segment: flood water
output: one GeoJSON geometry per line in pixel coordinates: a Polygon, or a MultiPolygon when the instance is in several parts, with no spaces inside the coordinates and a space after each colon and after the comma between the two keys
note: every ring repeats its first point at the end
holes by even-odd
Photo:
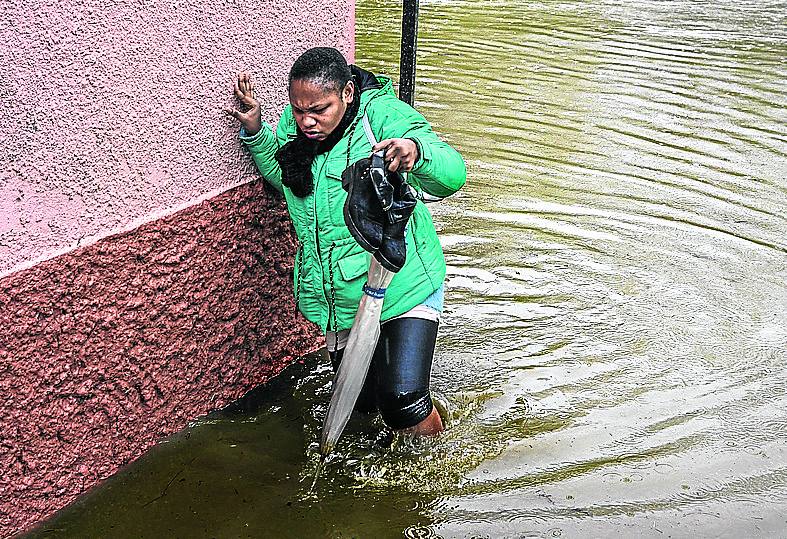
{"type": "MultiPolygon", "coordinates": [[[[530,2],[517,0],[421,0],[417,107],[467,159],[470,179],[461,193],[432,207],[448,260],[447,304],[433,370],[433,387],[448,403],[451,427],[441,438],[418,443],[397,439],[389,450],[375,443],[379,425],[354,419],[315,487],[309,492],[316,466],[319,431],[329,396],[331,372],[323,357],[310,357],[243,410],[206,418],[161,446],[32,534],[43,537],[588,537],[787,536],[787,189],[787,2],[736,0],[599,0],[530,2]]],[[[397,77],[400,2],[358,0],[357,64],[397,77]]]]}

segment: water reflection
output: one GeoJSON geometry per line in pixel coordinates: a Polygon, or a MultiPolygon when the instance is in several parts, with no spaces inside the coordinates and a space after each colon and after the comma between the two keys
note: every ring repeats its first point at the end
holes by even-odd
{"type": "MultiPolygon", "coordinates": [[[[436,208],[449,261],[449,304],[435,379],[462,409],[466,394],[477,403],[464,428],[465,444],[493,449],[435,505],[436,531],[452,538],[481,534],[492,537],[631,534],[657,537],[671,532],[737,536],[778,534],[787,524],[779,509],[785,498],[785,346],[787,342],[787,241],[787,163],[784,4],[713,2],[457,2],[427,2],[421,28],[423,86],[419,86],[418,104],[470,161],[470,181],[464,193],[436,208]]],[[[382,41],[379,28],[390,28],[388,46],[395,47],[395,19],[374,25],[374,43],[382,41]]],[[[395,11],[393,2],[371,2],[368,14],[395,11]]],[[[391,59],[383,53],[371,55],[380,71],[390,71],[391,59]]]]}

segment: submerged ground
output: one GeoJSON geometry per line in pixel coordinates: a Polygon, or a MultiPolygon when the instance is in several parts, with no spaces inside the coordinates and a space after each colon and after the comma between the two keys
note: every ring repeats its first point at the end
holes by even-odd
{"type": "MultiPolygon", "coordinates": [[[[447,303],[433,375],[433,388],[449,402],[452,426],[443,437],[415,445],[400,439],[388,450],[375,445],[379,425],[355,421],[311,493],[319,429],[329,395],[330,371],[325,360],[315,355],[237,410],[197,422],[33,533],[37,537],[375,537],[776,536],[787,535],[787,396],[787,134],[787,2],[629,1],[540,2],[455,0],[422,2],[417,106],[469,162],[469,183],[461,193],[433,207],[448,259],[447,303]]],[[[358,1],[358,64],[396,77],[400,4],[392,1],[358,1]]]]}

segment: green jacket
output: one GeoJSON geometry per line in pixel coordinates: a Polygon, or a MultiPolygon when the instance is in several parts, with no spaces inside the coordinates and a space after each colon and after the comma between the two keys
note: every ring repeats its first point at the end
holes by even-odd
{"type": "MultiPolygon", "coordinates": [[[[466,181],[465,164],[459,153],[438,138],[422,115],[395,96],[391,79],[377,76],[382,88],[362,91],[358,116],[332,151],[315,157],[312,167],[314,193],[303,198],[296,197],[281,181],[281,170],[274,156],[278,148],[296,136],[296,123],[289,104],[284,110],[275,133],[266,123],[257,134],[249,137],[241,136],[264,179],[283,194],[300,244],[295,261],[294,290],[299,309],[307,319],[319,325],[323,331],[349,329],[352,325],[362,293],[371,256],[354,240],[344,222],[343,207],[347,196],[341,185],[341,174],[348,165],[371,154],[371,146],[359,121],[366,112],[377,140],[392,138],[408,138],[416,140],[421,156],[407,179],[417,190],[444,197],[456,192],[466,181]]],[[[396,274],[387,290],[381,320],[400,315],[421,303],[443,283],[446,271],[445,260],[429,210],[420,200],[409,222],[406,237],[407,259],[403,268],[396,274]]]]}

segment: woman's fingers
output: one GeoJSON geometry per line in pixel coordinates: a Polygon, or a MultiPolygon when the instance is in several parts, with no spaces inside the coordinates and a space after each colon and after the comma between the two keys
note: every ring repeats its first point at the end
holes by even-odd
{"type": "Polygon", "coordinates": [[[232,86],[233,94],[240,103],[251,109],[258,107],[259,104],[254,95],[254,83],[247,72],[238,72],[232,86]]]}
{"type": "Polygon", "coordinates": [[[374,148],[376,152],[380,149],[385,149],[385,157],[388,164],[388,170],[393,172],[396,171],[407,171],[411,170],[414,163],[415,156],[409,147],[404,144],[401,139],[389,139],[379,142],[374,148]]]}
{"type": "Polygon", "coordinates": [[[396,139],[385,139],[381,141],[380,141],[375,145],[373,146],[373,150],[374,152],[388,148],[388,146],[396,139]]]}
{"type": "Polygon", "coordinates": [[[413,167],[418,156],[417,151],[417,147],[412,140],[400,138],[386,139],[379,142],[373,146],[373,151],[385,150],[385,157],[389,164],[387,168],[390,172],[399,170],[406,171],[410,171],[413,167]]]}
{"type": "Polygon", "coordinates": [[[248,73],[244,72],[238,72],[232,83],[232,90],[235,97],[241,105],[240,109],[226,107],[222,110],[226,115],[230,116],[241,122],[243,126],[249,134],[258,132],[260,128],[260,105],[254,96],[254,83],[248,73]]]}
{"type": "Polygon", "coordinates": [[[391,143],[385,150],[384,158],[387,163],[387,169],[392,172],[396,172],[398,165],[398,160],[397,149],[395,145],[391,143]]]}
{"type": "Polygon", "coordinates": [[[238,75],[233,81],[233,92],[236,97],[239,98],[242,96],[242,92],[240,91],[239,84],[240,78],[240,74],[238,74],[238,75]]]}
{"type": "Polygon", "coordinates": [[[401,161],[399,156],[398,155],[394,157],[393,157],[390,162],[388,166],[388,170],[392,172],[395,172],[399,170],[400,162],[401,161]]]}
{"type": "Polygon", "coordinates": [[[253,93],[253,82],[249,74],[245,72],[240,73],[242,77],[241,84],[241,88],[245,96],[252,97],[253,93]]]}
{"type": "Polygon", "coordinates": [[[254,84],[247,72],[239,72],[233,82],[233,89],[235,96],[241,99],[244,97],[253,97],[253,92],[254,84]]]}

